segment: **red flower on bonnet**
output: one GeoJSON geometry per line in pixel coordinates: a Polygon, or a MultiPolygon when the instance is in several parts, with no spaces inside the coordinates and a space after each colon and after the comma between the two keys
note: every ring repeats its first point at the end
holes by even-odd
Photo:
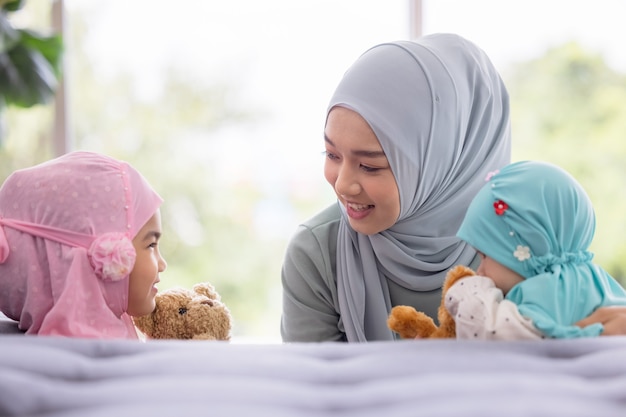
{"type": "Polygon", "coordinates": [[[505,211],[509,208],[508,204],[501,200],[497,200],[499,201],[494,202],[495,213],[499,216],[503,215],[505,211]]]}

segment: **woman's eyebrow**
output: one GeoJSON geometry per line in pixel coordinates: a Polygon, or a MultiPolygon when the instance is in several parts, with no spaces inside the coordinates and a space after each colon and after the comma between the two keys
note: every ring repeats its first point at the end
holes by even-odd
{"type": "MultiPolygon", "coordinates": [[[[356,156],[359,156],[371,158],[375,158],[386,157],[385,153],[383,151],[357,150],[352,150],[351,153],[352,154],[356,156]]],[[[329,144],[334,147],[336,146],[324,133],[324,140],[329,144]]]]}

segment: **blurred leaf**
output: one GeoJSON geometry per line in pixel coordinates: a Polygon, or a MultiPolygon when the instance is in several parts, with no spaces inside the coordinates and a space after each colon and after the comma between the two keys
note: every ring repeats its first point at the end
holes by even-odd
{"type": "Polygon", "coordinates": [[[0,4],[2,8],[3,11],[7,11],[12,12],[19,10],[24,6],[26,0],[0,0],[0,4]]]}
{"type": "Polygon", "coordinates": [[[22,8],[25,4],[25,0],[0,0],[0,145],[5,134],[4,123],[4,110],[9,106],[27,108],[40,104],[46,104],[52,100],[55,94],[61,72],[61,59],[63,51],[63,43],[60,35],[45,36],[28,29],[15,29],[8,18],[8,14],[22,8]]]}
{"type": "Polygon", "coordinates": [[[54,97],[57,81],[53,67],[38,51],[28,48],[22,44],[18,45],[5,54],[0,55],[0,91],[7,105],[14,105],[27,108],[37,104],[45,104],[54,97]]]}
{"type": "Polygon", "coordinates": [[[30,30],[20,30],[22,44],[26,47],[38,52],[42,55],[52,68],[56,77],[60,76],[61,68],[61,59],[63,51],[63,43],[61,35],[42,36],[30,30]]]}
{"type": "Polygon", "coordinates": [[[0,53],[4,53],[11,48],[18,42],[20,37],[18,32],[14,29],[6,17],[5,13],[0,12],[0,53]]]}

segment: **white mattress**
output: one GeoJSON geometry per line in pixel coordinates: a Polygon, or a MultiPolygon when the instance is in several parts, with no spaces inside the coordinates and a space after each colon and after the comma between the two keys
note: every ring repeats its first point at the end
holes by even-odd
{"type": "Polygon", "coordinates": [[[352,416],[356,417],[433,416],[565,416],[626,417],[626,337],[520,342],[474,342],[450,340],[433,340],[347,344],[331,343],[309,344],[237,344],[202,341],[106,341],[13,335],[1,335],[0,340],[0,416],[152,416],[352,416]]]}

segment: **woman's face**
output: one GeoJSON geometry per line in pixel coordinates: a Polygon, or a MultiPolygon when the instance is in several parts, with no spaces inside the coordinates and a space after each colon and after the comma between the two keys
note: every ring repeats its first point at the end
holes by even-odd
{"type": "Polygon", "coordinates": [[[136,252],[136,259],[134,267],[130,274],[129,285],[129,298],[127,311],[130,316],[143,316],[151,313],[155,307],[155,298],[158,290],[156,284],[160,281],[159,273],[164,271],[167,265],[160,253],[158,244],[161,234],[161,224],[160,211],[157,211],[140,230],[132,242],[136,252]]]}
{"type": "Polygon", "coordinates": [[[351,227],[357,232],[369,235],[379,233],[395,224],[400,214],[400,201],[398,187],[387,158],[376,136],[370,126],[357,112],[341,107],[334,107],[329,113],[324,134],[325,138],[326,156],[324,171],[325,177],[346,209],[351,227]]]}

